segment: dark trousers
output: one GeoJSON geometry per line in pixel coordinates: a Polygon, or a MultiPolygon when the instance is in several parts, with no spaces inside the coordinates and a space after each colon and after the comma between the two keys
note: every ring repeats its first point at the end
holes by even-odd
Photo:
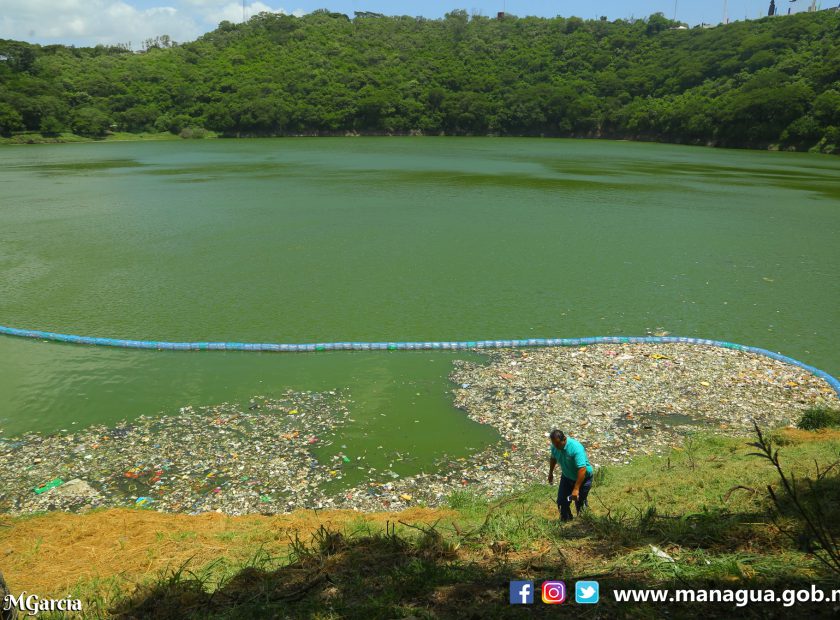
{"type": "MultiPolygon", "coordinates": [[[[574,488],[576,481],[561,475],[557,499],[557,504],[560,511],[562,521],[570,521],[573,517],[571,510],[571,503],[568,499],[574,488]]],[[[588,506],[587,497],[592,485],[592,476],[588,476],[583,483],[579,491],[579,498],[575,503],[576,511],[578,515],[588,506]]]]}

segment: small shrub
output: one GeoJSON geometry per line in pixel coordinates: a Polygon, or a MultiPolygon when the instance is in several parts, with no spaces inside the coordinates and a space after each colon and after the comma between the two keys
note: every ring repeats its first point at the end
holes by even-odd
{"type": "Polygon", "coordinates": [[[607,467],[596,467],[593,474],[593,485],[605,486],[609,476],[607,467]]]}
{"type": "Polygon", "coordinates": [[[180,137],[184,139],[201,139],[205,138],[207,134],[207,130],[201,127],[184,127],[180,132],[180,137]]]}
{"type": "Polygon", "coordinates": [[[769,431],[767,434],[768,439],[776,445],[781,446],[788,446],[793,445],[797,442],[788,435],[780,430],[775,430],[773,431],[769,431]]]}
{"type": "Polygon", "coordinates": [[[458,545],[445,539],[440,533],[433,529],[427,529],[423,533],[415,542],[415,547],[419,556],[429,561],[437,561],[443,559],[451,560],[457,557],[457,553],[458,545]]]}
{"type": "Polygon", "coordinates": [[[814,407],[805,411],[797,426],[803,430],[815,430],[825,428],[832,426],[840,426],[840,410],[831,409],[824,407],[814,407]]]}
{"type": "Polygon", "coordinates": [[[475,492],[468,490],[456,490],[451,492],[447,499],[447,503],[452,509],[473,510],[482,506],[482,500],[475,492]]]}
{"type": "Polygon", "coordinates": [[[689,433],[684,437],[683,448],[689,465],[692,470],[696,469],[698,453],[700,449],[700,442],[694,433],[689,433]]]}

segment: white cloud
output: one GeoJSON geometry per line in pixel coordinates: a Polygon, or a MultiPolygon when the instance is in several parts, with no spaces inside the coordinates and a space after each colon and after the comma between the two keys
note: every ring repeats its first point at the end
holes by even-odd
{"type": "MultiPolygon", "coordinates": [[[[137,49],[143,40],[164,34],[179,42],[189,41],[214,28],[220,21],[227,20],[238,24],[242,19],[242,3],[235,0],[160,0],[161,6],[139,8],[132,4],[132,0],[0,0],[2,7],[0,14],[0,38],[14,39],[42,43],[59,43],[81,45],[130,43],[137,49]]],[[[288,13],[284,8],[274,8],[260,1],[250,2],[246,1],[246,19],[261,12],[288,13]]],[[[297,8],[292,14],[299,16],[305,12],[297,8]]]]}
{"type": "MultiPolygon", "coordinates": [[[[211,24],[215,25],[224,20],[236,23],[242,21],[243,15],[243,8],[241,2],[237,3],[230,0],[225,0],[221,3],[216,0],[185,0],[188,2],[200,2],[206,5],[214,4],[218,5],[214,10],[206,12],[204,16],[204,21],[211,24]]],[[[273,8],[259,1],[248,3],[247,1],[245,5],[244,15],[246,20],[262,12],[270,12],[284,14],[290,14],[285,8],[273,8]]],[[[290,13],[298,17],[304,14],[304,10],[297,9],[290,13]]]]}
{"type": "Polygon", "coordinates": [[[222,6],[230,3],[230,0],[181,0],[181,4],[184,4],[199,7],[222,6]]]}
{"type": "MultiPolygon", "coordinates": [[[[241,3],[229,1],[204,14],[204,21],[212,24],[216,24],[222,21],[228,21],[236,23],[242,21],[243,15],[243,7],[241,3]]],[[[260,1],[250,3],[246,3],[244,11],[245,19],[261,12],[271,12],[274,10],[260,1]]]]}
{"type": "Polygon", "coordinates": [[[121,0],[63,0],[59,3],[52,0],[3,0],[3,16],[0,20],[0,38],[18,39],[44,43],[56,42],[79,45],[126,43],[130,41],[137,48],[142,40],[166,33],[176,41],[190,40],[202,33],[194,18],[169,5],[143,9],[139,9],[121,0]]]}

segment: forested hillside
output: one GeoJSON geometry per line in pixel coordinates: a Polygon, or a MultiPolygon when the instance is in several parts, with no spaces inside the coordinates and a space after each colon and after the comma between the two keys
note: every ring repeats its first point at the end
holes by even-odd
{"type": "Polygon", "coordinates": [[[178,45],[161,36],[140,54],[121,47],[78,48],[0,40],[0,134],[34,130],[48,136],[67,131],[97,137],[109,131],[167,131],[200,136],[202,127],[231,136],[366,133],[481,135],[488,134],[611,137],[762,148],[777,144],[782,148],[837,150],[840,143],[840,13],[831,11],[770,18],[709,28],[680,29],[660,14],[632,22],[565,18],[471,17],[457,10],[438,20],[360,14],[353,18],[320,10],[302,17],[263,13],[238,26],[227,22],[193,42],[178,45]]]}

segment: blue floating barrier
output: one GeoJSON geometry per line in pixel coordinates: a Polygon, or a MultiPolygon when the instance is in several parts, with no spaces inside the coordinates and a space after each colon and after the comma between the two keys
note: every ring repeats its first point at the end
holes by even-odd
{"type": "Polygon", "coordinates": [[[453,350],[547,346],[581,346],[599,344],[644,343],[679,343],[721,347],[760,355],[796,366],[824,380],[840,395],[840,380],[815,367],[779,353],[760,348],[725,341],[675,336],[616,336],[598,337],[501,340],[448,341],[398,342],[334,342],[305,344],[220,342],[181,342],[151,341],[84,336],[0,326],[0,335],[4,335],[66,343],[136,349],[150,349],[180,351],[184,350],[301,352],[347,350],[362,351],[381,350],[453,350]]]}

